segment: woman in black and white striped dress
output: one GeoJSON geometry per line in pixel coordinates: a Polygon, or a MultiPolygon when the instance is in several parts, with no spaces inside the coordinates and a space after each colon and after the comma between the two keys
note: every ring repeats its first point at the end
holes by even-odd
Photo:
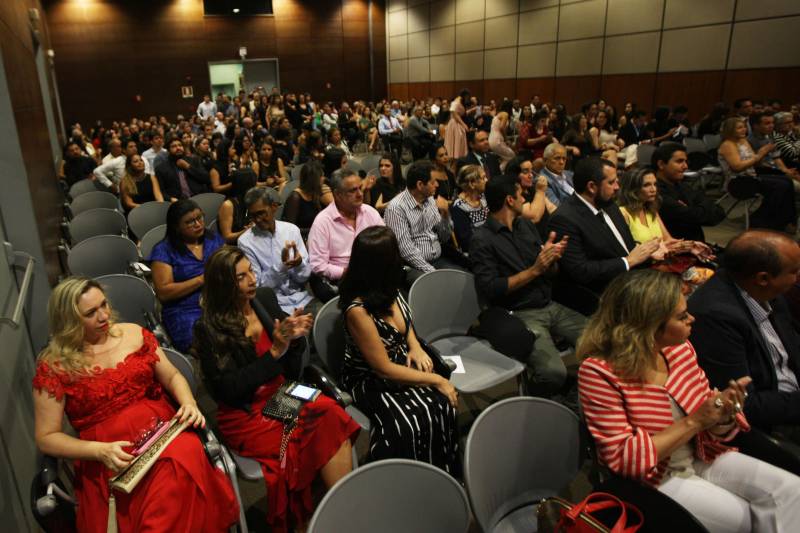
{"type": "Polygon", "coordinates": [[[398,292],[405,278],[396,239],[390,228],[375,226],[363,230],[355,239],[348,268],[340,286],[340,307],[344,310],[346,347],[342,382],[352,395],[356,406],[371,418],[370,459],[407,458],[431,463],[454,475],[459,474],[456,420],[457,393],[448,380],[433,372],[432,361],[421,347],[415,335],[409,308],[398,292]]]}

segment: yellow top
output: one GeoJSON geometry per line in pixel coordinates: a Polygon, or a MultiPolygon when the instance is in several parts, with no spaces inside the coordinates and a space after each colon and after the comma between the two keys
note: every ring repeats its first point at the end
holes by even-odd
{"type": "Polygon", "coordinates": [[[646,223],[642,223],[640,217],[631,215],[624,206],[619,208],[625,217],[634,240],[639,243],[646,242],[656,237],[662,239],[664,238],[657,216],[648,211],[645,211],[646,223]]]}

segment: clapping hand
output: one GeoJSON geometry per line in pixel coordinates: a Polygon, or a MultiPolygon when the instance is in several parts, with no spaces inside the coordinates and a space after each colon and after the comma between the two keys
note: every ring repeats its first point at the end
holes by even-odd
{"type": "Polygon", "coordinates": [[[281,253],[281,258],[282,262],[287,269],[293,268],[299,265],[302,261],[302,256],[298,252],[296,243],[293,241],[286,241],[283,249],[281,253]]]}
{"type": "Polygon", "coordinates": [[[535,186],[536,190],[541,192],[546,191],[548,186],[548,182],[546,176],[542,175],[537,175],[535,182],[535,186]]]}
{"type": "Polygon", "coordinates": [[[282,320],[275,319],[272,337],[273,346],[277,351],[278,355],[273,354],[276,358],[281,356],[286,350],[292,340],[302,337],[308,334],[311,328],[313,321],[311,313],[303,314],[303,308],[297,308],[293,313],[282,320]]]}
{"type": "Polygon", "coordinates": [[[536,271],[537,276],[543,274],[555,263],[561,258],[567,245],[569,237],[565,234],[560,241],[556,242],[556,232],[550,232],[547,242],[543,245],[532,268],[536,271]]]}

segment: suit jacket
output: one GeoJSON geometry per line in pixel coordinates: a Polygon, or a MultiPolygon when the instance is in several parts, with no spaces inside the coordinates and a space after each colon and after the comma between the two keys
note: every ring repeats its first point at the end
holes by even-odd
{"type": "MultiPolygon", "coordinates": [[[[619,134],[619,138],[623,139],[626,145],[637,144],[641,143],[644,140],[651,138],[645,124],[637,130],[630,119],[627,124],[620,129],[619,134]]],[[[644,161],[639,163],[645,165],[650,165],[651,161],[644,161]]]]}
{"type": "MultiPolygon", "coordinates": [[[[800,423],[800,392],[783,392],[778,390],[776,371],[765,341],[737,286],[724,270],[721,269],[692,295],[688,303],[688,310],[696,318],[690,338],[697,351],[700,365],[705,371],[711,384],[721,390],[726,388],[729,380],[749,376],[753,379],[744,408],[745,414],[752,425],[768,431],[775,425],[800,423]]],[[[786,300],[781,296],[770,302],[773,310],[770,319],[788,354],[788,367],[800,378],[800,337],[792,324],[792,320],[786,300]]]]}
{"type": "Polygon", "coordinates": [[[619,208],[614,203],[604,208],[622,237],[628,249],[623,249],[611,230],[602,220],[592,213],[576,193],[562,202],[553,214],[547,231],[556,231],[558,240],[564,235],[569,235],[569,242],[559,263],[561,282],[583,286],[597,294],[601,293],[609,282],[618,275],[627,271],[623,260],[635,246],[634,240],[619,208]]]}
{"type": "MultiPolygon", "coordinates": [[[[157,179],[165,199],[173,197],[179,199],[183,197],[178,176],[178,166],[169,158],[156,167],[155,171],[157,179]]],[[[185,160],[190,163],[190,168],[184,171],[189,188],[193,195],[211,191],[210,184],[210,177],[208,171],[203,167],[198,158],[191,156],[184,156],[185,160]]],[[[206,214],[211,218],[212,214],[206,214]]]]}
{"type": "MultiPolygon", "coordinates": [[[[555,205],[558,206],[572,194],[572,193],[564,189],[561,182],[554,173],[550,171],[546,166],[541,171],[541,175],[544,175],[548,181],[548,187],[546,193],[547,198],[555,205]]],[[[564,170],[563,175],[570,187],[573,187],[573,183],[572,179],[573,173],[572,171],[564,170]]]]}
{"type": "MultiPolygon", "coordinates": [[[[483,167],[489,179],[502,175],[500,168],[500,160],[498,156],[491,152],[487,152],[483,157],[484,164],[483,167]]],[[[464,165],[480,165],[474,152],[470,151],[467,155],[456,160],[456,172],[457,174],[464,165]]]]}
{"type": "Polygon", "coordinates": [[[661,205],[658,213],[672,237],[682,239],[704,241],[703,225],[715,225],[721,222],[725,217],[725,211],[702,191],[694,190],[682,183],[672,184],[658,178],[657,183],[658,192],[661,197],[661,205]]]}
{"type": "MultiPolygon", "coordinates": [[[[218,343],[201,319],[195,323],[194,332],[193,353],[200,361],[205,383],[215,401],[229,406],[249,410],[249,405],[257,389],[262,385],[282,374],[291,379],[297,379],[302,369],[302,358],[307,345],[305,337],[292,342],[284,355],[277,360],[267,353],[258,358],[254,343],[248,343],[245,348],[231,343],[218,343]],[[223,365],[218,365],[218,356],[229,356],[223,365]]],[[[251,305],[270,338],[273,338],[274,318],[282,319],[287,316],[279,305],[274,292],[269,288],[263,287],[258,289],[251,305]]]]}

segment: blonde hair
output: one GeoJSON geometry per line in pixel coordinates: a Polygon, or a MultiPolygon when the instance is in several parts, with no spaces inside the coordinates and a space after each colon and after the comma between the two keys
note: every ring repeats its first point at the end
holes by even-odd
{"type": "MultiPolygon", "coordinates": [[[[139,156],[139,154],[134,154],[126,157],[125,173],[120,182],[120,191],[132,197],[138,195],[138,189],[136,180],[132,175],[132,165],[134,156],[139,156]]],[[[149,177],[145,174],[146,177],[149,177]]]]}
{"type": "Polygon", "coordinates": [[[472,189],[475,183],[480,179],[481,167],[478,165],[466,165],[460,169],[457,176],[456,181],[457,186],[463,190],[472,189]]]}
{"type": "MultiPolygon", "coordinates": [[[[94,287],[104,293],[102,286],[95,280],[85,277],[69,277],[57,285],[52,291],[48,304],[48,323],[50,338],[48,345],[43,349],[39,356],[39,360],[46,362],[51,366],[70,374],[83,374],[90,365],[83,352],[84,336],[84,327],[78,304],[80,297],[94,287]]],[[[109,335],[114,336],[118,335],[114,327],[115,317],[113,311],[109,320],[109,335]]]]}
{"type": "Polygon", "coordinates": [[[729,117],[722,122],[721,129],[721,137],[725,140],[734,140],[736,136],[736,129],[739,123],[744,123],[744,119],[737,117],[729,117]]]}
{"type": "Polygon", "coordinates": [[[591,317],[575,348],[579,358],[593,357],[606,360],[621,377],[636,380],[643,380],[646,370],[653,368],[653,356],[655,349],[655,337],[674,313],[681,297],[681,282],[678,276],[648,269],[630,272],[619,276],[610,283],[601,297],[598,309],[591,317]]]}

